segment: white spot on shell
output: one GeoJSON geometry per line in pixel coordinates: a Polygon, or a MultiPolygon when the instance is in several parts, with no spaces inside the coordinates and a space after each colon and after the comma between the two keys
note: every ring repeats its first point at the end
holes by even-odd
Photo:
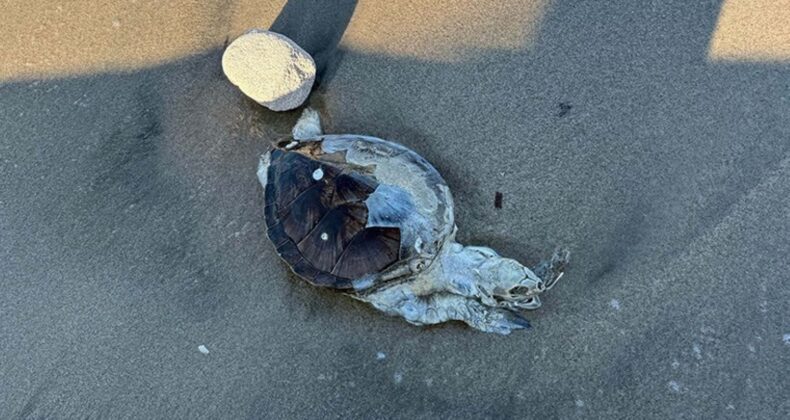
{"type": "Polygon", "coordinates": [[[198,349],[202,354],[209,354],[209,351],[205,345],[200,345],[199,344],[198,349]]]}
{"type": "Polygon", "coordinates": [[[322,179],[324,175],[324,173],[322,169],[321,168],[317,168],[312,174],[313,179],[317,181],[322,179]]]}
{"type": "Polygon", "coordinates": [[[320,236],[321,240],[326,241],[328,240],[328,234],[326,232],[322,232],[320,236]]]}

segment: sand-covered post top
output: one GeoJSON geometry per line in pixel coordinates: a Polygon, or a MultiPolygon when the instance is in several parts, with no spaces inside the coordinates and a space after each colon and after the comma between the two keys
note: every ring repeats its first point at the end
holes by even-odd
{"type": "Polygon", "coordinates": [[[223,71],[231,82],[240,88],[242,92],[260,104],[274,111],[285,111],[299,107],[307,98],[315,80],[316,70],[315,62],[310,55],[290,39],[283,35],[265,30],[252,30],[233,41],[224,52],[222,60],[223,71]]]}

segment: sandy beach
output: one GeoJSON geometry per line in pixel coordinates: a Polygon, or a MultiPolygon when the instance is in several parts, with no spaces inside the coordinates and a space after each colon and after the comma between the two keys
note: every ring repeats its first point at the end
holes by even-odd
{"type": "Polygon", "coordinates": [[[790,57],[781,31],[755,21],[742,28],[732,1],[590,2],[547,0],[458,2],[448,1],[125,1],[12,3],[0,19],[0,129],[0,418],[790,418],[790,116],[790,57]],[[261,190],[255,175],[259,156],[298,119],[299,111],[273,113],[253,102],[227,81],[220,68],[223,45],[252,27],[269,28],[292,38],[315,57],[319,77],[308,103],[323,114],[326,132],[368,134],[399,142],[422,154],[441,172],[453,190],[460,243],[491,246],[502,254],[533,264],[561,245],[572,251],[571,266],[560,284],[543,297],[543,308],[526,314],[534,328],[505,337],[483,334],[458,323],[420,329],[343,296],[311,287],[291,275],[265,236],[261,190]],[[494,208],[495,192],[502,193],[502,209],[494,208]]]}

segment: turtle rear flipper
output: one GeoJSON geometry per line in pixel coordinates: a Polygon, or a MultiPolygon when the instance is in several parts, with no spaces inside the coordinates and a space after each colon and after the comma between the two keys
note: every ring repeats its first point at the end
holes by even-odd
{"type": "Polygon", "coordinates": [[[292,130],[292,137],[296,140],[306,140],[315,138],[321,136],[323,133],[321,127],[320,116],[318,112],[311,108],[306,108],[292,130]]]}

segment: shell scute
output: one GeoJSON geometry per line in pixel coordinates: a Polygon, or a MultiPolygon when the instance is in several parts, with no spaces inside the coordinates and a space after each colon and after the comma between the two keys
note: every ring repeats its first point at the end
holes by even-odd
{"type": "Polygon", "coordinates": [[[345,278],[358,279],[369,273],[371,269],[377,272],[385,268],[399,257],[400,239],[400,230],[396,228],[377,227],[362,230],[354,237],[338,260],[332,270],[332,274],[345,278]]]}
{"type": "Polygon", "coordinates": [[[303,256],[319,270],[327,272],[331,272],[347,245],[356,234],[365,228],[367,220],[367,209],[363,203],[348,203],[334,208],[323,214],[320,220],[310,233],[301,240],[297,246],[303,256]]]}

